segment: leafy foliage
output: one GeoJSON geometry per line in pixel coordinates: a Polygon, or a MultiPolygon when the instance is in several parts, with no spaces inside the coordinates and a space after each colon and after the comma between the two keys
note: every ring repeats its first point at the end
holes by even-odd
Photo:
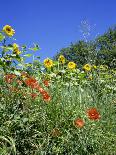
{"type": "Polygon", "coordinates": [[[65,56],[65,58],[69,61],[73,61],[80,66],[81,66],[87,63],[92,63],[97,65],[101,65],[105,64],[112,68],[116,66],[116,27],[112,28],[111,28],[104,34],[95,39],[95,41],[86,42],[82,41],[78,41],[77,43],[73,44],[72,43],[69,47],[61,49],[54,58],[55,59],[57,59],[61,54],[65,56]]]}

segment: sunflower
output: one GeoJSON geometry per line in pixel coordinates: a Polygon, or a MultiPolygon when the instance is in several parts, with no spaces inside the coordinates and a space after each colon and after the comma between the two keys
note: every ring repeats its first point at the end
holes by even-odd
{"type": "Polygon", "coordinates": [[[14,35],[15,34],[15,30],[13,30],[11,26],[7,25],[6,24],[3,28],[3,32],[8,36],[10,37],[14,35]]]}
{"type": "Polygon", "coordinates": [[[60,63],[64,64],[65,62],[65,57],[62,55],[60,55],[58,59],[60,63]]]}
{"type": "Polygon", "coordinates": [[[84,70],[86,71],[90,71],[91,69],[91,65],[89,64],[85,64],[83,67],[84,70]]]}
{"type": "Polygon", "coordinates": [[[21,53],[19,49],[19,47],[15,42],[13,45],[13,52],[14,54],[19,55],[21,53]]]}
{"type": "Polygon", "coordinates": [[[44,66],[47,68],[51,68],[53,65],[53,61],[50,59],[48,58],[44,60],[44,66]]]}
{"type": "Polygon", "coordinates": [[[76,68],[76,64],[73,62],[69,62],[68,64],[68,68],[71,69],[75,69],[76,68]]]}

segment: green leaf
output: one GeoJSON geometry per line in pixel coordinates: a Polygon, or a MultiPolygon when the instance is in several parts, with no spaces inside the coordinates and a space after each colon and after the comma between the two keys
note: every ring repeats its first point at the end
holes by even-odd
{"type": "Polygon", "coordinates": [[[0,46],[4,51],[5,52],[10,51],[8,50],[12,50],[13,52],[13,47],[9,46],[0,46]]]}
{"type": "Polygon", "coordinates": [[[40,59],[40,56],[35,57],[38,59],[40,59]]]}
{"type": "Polygon", "coordinates": [[[0,43],[5,37],[1,32],[0,35],[0,43]]]}
{"type": "Polygon", "coordinates": [[[21,76],[21,73],[18,71],[14,70],[14,74],[19,75],[17,76],[21,76]]]}
{"type": "Polygon", "coordinates": [[[40,48],[38,44],[34,44],[34,47],[33,48],[29,48],[29,50],[35,51],[40,50],[40,48]]]}
{"type": "Polygon", "coordinates": [[[23,56],[27,57],[31,57],[33,55],[31,54],[27,54],[23,56]]]}

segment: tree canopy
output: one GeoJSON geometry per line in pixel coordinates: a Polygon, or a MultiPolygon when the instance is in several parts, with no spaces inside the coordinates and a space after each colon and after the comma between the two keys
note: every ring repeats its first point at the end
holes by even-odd
{"type": "Polygon", "coordinates": [[[57,59],[62,53],[67,60],[68,61],[73,61],[79,66],[81,66],[87,63],[96,64],[96,65],[100,65],[104,64],[109,66],[110,67],[116,67],[116,26],[109,28],[109,30],[107,32],[100,36],[99,36],[95,39],[91,41],[86,42],[83,40],[81,40],[75,43],[71,43],[71,45],[65,48],[62,48],[54,57],[54,59],[57,59]]]}

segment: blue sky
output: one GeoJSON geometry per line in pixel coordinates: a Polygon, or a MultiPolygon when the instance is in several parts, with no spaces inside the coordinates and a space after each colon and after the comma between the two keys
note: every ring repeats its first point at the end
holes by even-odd
{"type": "Polygon", "coordinates": [[[0,5],[0,28],[7,24],[12,26],[16,31],[15,37],[17,40],[16,42],[21,45],[26,43],[29,47],[34,43],[38,43],[42,49],[35,54],[40,56],[42,60],[47,57],[52,57],[62,48],[68,46],[72,42],[76,42],[84,37],[80,31],[80,25],[81,21],[87,20],[91,27],[91,34],[90,38],[94,38],[97,34],[103,34],[108,28],[116,23],[116,0],[18,0],[1,0],[0,5]]]}

